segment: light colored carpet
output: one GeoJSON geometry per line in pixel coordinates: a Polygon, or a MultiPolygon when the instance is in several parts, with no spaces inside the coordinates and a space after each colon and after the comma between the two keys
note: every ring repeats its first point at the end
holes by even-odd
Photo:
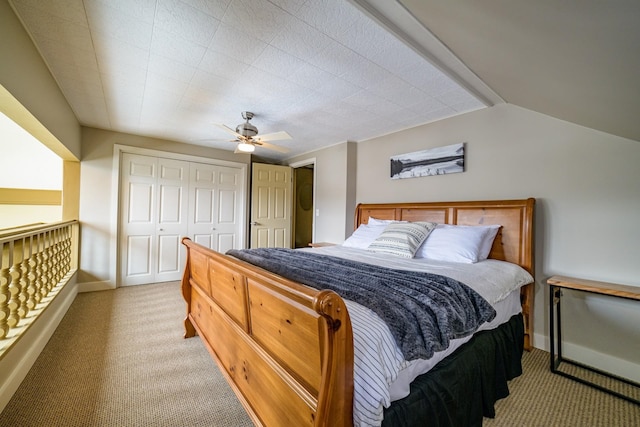
{"type": "MultiPolygon", "coordinates": [[[[47,426],[93,427],[166,426],[248,427],[252,425],[240,404],[220,373],[199,338],[183,339],[182,321],[185,314],[185,305],[181,298],[179,283],[172,282],[123,288],[109,291],[80,294],[20,387],[0,416],[0,426],[24,427],[47,426]]],[[[484,426],[581,426],[640,426],[640,407],[549,372],[548,353],[535,349],[523,357],[524,374],[510,383],[511,396],[496,403],[497,419],[485,419],[484,426]]]]}
{"type": "Polygon", "coordinates": [[[30,427],[41,426],[102,426],[106,427],[127,426],[210,426],[230,427],[253,426],[237,399],[218,370],[199,338],[183,339],[182,321],[186,312],[178,281],[159,284],[120,288],[116,290],[79,294],[50,341],[0,417],[0,426],[30,427]]]}
{"type": "MultiPolygon", "coordinates": [[[[511,427],[516,426],[543,427],[640,427],[640,406],[597,390],[570,379],[551,373],[549,367],[549,353],[535,348],[532,352],[525,352],[523,359],[523,374],[509,383],[510,396],[496,403],[496,419],[485,419],[483,426],[490,427],[511,427]]],[[[629,387],[620,387],[613,381],[598,379],[588,373],[579,373],[576,370],[575,374],[629,395],[640,400],[640,390],[629,387]]],[[[561,364],[564,370],[567,364],[561,364]]]]}

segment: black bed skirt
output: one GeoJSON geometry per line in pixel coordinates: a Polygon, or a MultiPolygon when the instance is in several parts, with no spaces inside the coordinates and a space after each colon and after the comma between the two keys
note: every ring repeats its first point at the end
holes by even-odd
{"type": "Polygon", "coordinates": [[[482,426],[483,417],[493,418],[495,414],[494,405],[496,401],[509,395],[507,382],[523,373],[521,362],[524,338],[523,316],[520,314],[513,317],[506,323],[493,330],[480,332],[469,341],[443,360],[431,371],[416,378],[411,385],[410,394],[403,399],[396,401],[384,411],[383,427],[416,426],[435,427],[463,427],[482,426]]]}

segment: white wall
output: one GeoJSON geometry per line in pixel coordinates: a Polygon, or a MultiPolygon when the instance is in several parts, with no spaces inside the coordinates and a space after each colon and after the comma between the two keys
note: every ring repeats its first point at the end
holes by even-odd
{"type": "MultiPolygon", "coordinates": [[[[504,104],[364,142],[358,143],[357,166],[357,202],[443,201],[536,198],[536,257],[535,346],[545,348],[548,324],[547,287],[543,280],[555,274],[640,286],[639,244],[640,240],[640,143],[569,123],[511,105],[504,104]],[[466,172],[457,174],[396,180],[389,179],[389,157],[394,155],[466,141],[466,172]]],[[[582,356],[598,362],[603,354],[616,355],[640,376],[640,312],[638,303],[602,298],[568,297],[564,320],[567,348],[579,351],[582,356]]]]}
{"type": "Polygon", "coordinates": [[[44,146],[31,135],[6,116],[0,112],[0,132],[2,136],[0,140],[0,151],[2,155],[0,159],[0,169],[2,173],[0,177],[0,187],[7,188],[39,189],[46,190],[62,190],[62,160],[48,148],[44,146]]]}
{"type": "MultiPolygon", "coordinates": [[[[2,155],[0,159],[0,188],[55,190],[62,190],[62,160],[55,154],[0,111],[0,151],[2,155]]],[[[42,222],[53,222],[62,220],[62,207],[46,205],[5,205],[0,202],[0,228],[8,228],[21,225],[42,222]]]]}
{"type": "Polygon", "coordinates": [[[81,224],[80,263],[78,281],[81,291],[116,287],[116,254],[117,192],[117,171],[114,164],[114,144],[143,148],[181,155],[199,156],[203,158],[216,159],[248,164],[251,156],[244,154],[235,154],[231,151],[226,151],[153,138],[84,127],[82,127],[82,147],[80,195],[80,220],[81,224]]]}

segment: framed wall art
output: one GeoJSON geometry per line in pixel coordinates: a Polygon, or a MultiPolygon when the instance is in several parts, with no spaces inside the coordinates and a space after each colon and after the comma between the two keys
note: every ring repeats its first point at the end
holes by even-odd
{"type": "Polygon", "coordinates": [[[459,143],[415,152],[392,156],[390,159],[390,175],[391,179],[398,179],[447,174],[464,172],[465,164],[465,143],[459,143]]]}

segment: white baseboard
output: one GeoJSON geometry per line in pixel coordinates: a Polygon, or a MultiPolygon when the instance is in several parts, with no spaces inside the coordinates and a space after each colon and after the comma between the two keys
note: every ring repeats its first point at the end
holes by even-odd
{"type": "Polygon", "coordinates": [[[56,329],[77,295],[77,287],[74,276],[43,312],[40,316],[19,339],[0,361],[0,412],[4,409],[24,379],[56,329]]]}
{"type": "MultiPolygon", "coordinates": [[[[563,358],[567,358],[630,380],[640,384],[640,365],[611,355],[602,353],[589,348],[568,342],[563,342],[562,346],[563,354],[563,358]]],[[[534,347],[549,352],[550,348],[549,340],[548,336],[534,333],[534,339],[533,343],[534,347]]]]}
{"type": "Polygon", "coordinates": [[[86,282],[78,284],[78,293],[91,292],[95,291],[112,290],[116,288],[114,283],[110,281],[96,281],[94,282],[86,282]]]}
{"type": "Polygon", "coordinates": [[[549,340],[547,335],[543,334],[535,333],[534,331],[533,340],[533,347],[549,352],[550,347],[549,344],[549,340]]]}

